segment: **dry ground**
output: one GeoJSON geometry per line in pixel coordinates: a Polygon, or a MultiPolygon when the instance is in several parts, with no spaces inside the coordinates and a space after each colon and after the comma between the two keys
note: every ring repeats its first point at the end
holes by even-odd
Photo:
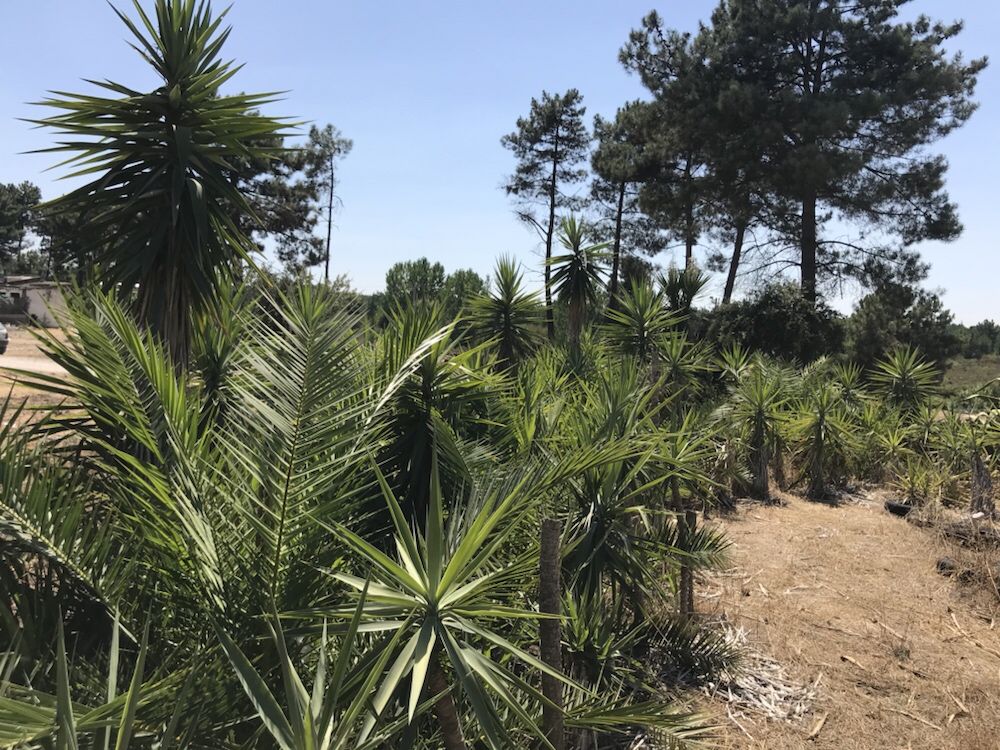
{"type": "Polygon", "coordinates": [[[754,647],[782,663],[794,679],[807,685],[819,680],[812,712],[802,722],[793,724],[741,717],[742,730],[726,719],[725,706],[711,702],[725,724],[723,747],[780,750],[788,748],[871,749],[889,748],[987,750],[1000,749],[1000,627],[996,596],[982,592],[975,594],[936,572],[936,560],[948,550],[933,534],[886,513],[879,503],[827,506],[784,495],[782,506],[743,505],[735,515],[719,522],[733,540],[733,570],[703,582],[701,610],[719,612],[750,631],[754,647]],[[826,719],[817,737],[807,737],[824,715],[826,719]]]}
{"type": "MultiPolygon", "coordinates": [[[[35,338],[30,329],[8,325],[9,345],[6,353],[0,356],[0,368],[8,368],[48,374],[58,374],[62,372],[61,368],[50,361],[41,351],[35,338]]],[[[16,376],[0,369],[0,397],[6,396],[13,385],[12,395],[16,400],[27,396],[31,405],[41,405],[54,402],[52,398],[36,392],[18,383],[16,376]]],[[[53,330],[58,337],[63,335],[60,330],[53,330]]]]}

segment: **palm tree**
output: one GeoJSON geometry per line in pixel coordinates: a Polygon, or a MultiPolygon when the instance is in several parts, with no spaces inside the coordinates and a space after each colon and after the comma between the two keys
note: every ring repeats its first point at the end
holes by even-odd
{"type": "Polygon", "coordinates": [[[138,316],[165,344],[178,368],[188,364],[193,316],[205,310],[217,288],[217,279],[235,274],[254,249],[231,217],[253,213],[234,181],[231,162],[269,157],[259,144],[270,136],[281,136],[282,122],[255,113],[274,98],[269,94],[220,95],[220,89],[239,69],[220,56],[231,29],[220,29],[225,13],[215,17],[208,1],[156,0],[154,19],[134,0],[138,22],[115,10],[134,38],[133,43],[160,83],[153,91],[141,91],[108,80],[94,83],[110,95],[58,94],[40,103],[61,112],[35,122],[53,129],[66,140],[45,151],[70,153],[65,163],[76,167],[70,176],[95,176],[53,203],[55,211],[81,212],[88,231],[107,240],[97,261],[99,281],[132,301],[138,316]]]}
{"type": "Polygon", "coordinates": [[[471,300],[469,319],[475,331],[483,338],[495,342],[501,364],[506,368],[513,368],[539,346],[543,339],[541,328],[544,318],[544,311],[538,293],[525,291],[523,287],[523,275],[516,262],[511,256],[501,256],[497,260],[492,281],[493,286],[487,295],[476,297],[471,300]]]}
{"type": "Polygon", "coordinates": [[[569,252],[551,258],[549,262],[555,269],[550,280],[559,301],[568,307],[568,337],[571,350],[575,351],[579,349],[581,334],[588,307],[595,304],[603,282],[604,264],[608,256],[606,251],[607,243],[587,244],[590,239],[590,229],[586,223],[571,215],[560,223],[559,243],[569,252]]]}

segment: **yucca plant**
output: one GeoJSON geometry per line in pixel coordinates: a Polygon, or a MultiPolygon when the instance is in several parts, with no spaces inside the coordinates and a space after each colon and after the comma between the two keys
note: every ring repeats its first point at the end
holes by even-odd
{"type": "Polygon", "coordinates": [[[500,382],[488,354],[488,343],[465,349],[455,322],[445,322],[439,305],[418,303],[397,308],[391,314],[386,329],[375,344],[373,382],[383,382],[402,369],[410,370],[409,376],[399,382],[391,399],[385,404],[388,438],[380,454],[382,464],[409,514],[419,522],[426,509],[431,454],[436,448],[449,490],[466,481],[469,468],[459,446],[458,428],[461,424],[469,432],[472,424],[485,416],[486,402],[500,382]]]}
{"type": "Polygon", "coordinates": [[[311,691],[307,689],[292,656],[278,616],[268,619],[268,627],[279,661],[283,696],[287,705],[283,708],[268,683],[267,674],[262,674],[224,629],[217,627],[217,633],[223,650],[230,661],[246,694],[256,710],[263,727],[281,750],[340,750],[381,747],[407,726],[402,712],[388,720],[379,721],[370,711],[370,700],[398,643],[401,631],[376,643],[369,654],[356,654],[356,643],[361,626],[366,590],[361,592],[355,612],[344,628],[331,665],[328,630],[325,623],[315,645],[316,664],[311,691]]]}
{"type": "Polygon", "coordinates": [[[843,483],[847,478],[855,444],[851,426],[838,387],[830,383],[822,383],[812,387],[800,401],[790,426],[797,447],[797,459],[801,467],[802,474],[808,481],[807,496],[813,499],[822,500],[828,497],[830,483],[843,483]]]}
{"type": "Polygon", "coordinates": [[[634,357],[643,362],[649,361],[660,338],[679,322],[679,318],[668,311],[665,306],[665,299],[662,293],[655,291],[651,283],[647,281],[633,281],[624,295],[619,298],[617,308],[609,308],[606,314],[607,319],[604,328],[604,335],[614,348],[623,354],[634,357]]]}
{"type": "Polygon", "coordinates": [[[57,94],[39,103],[60,113],[35,121],[54,130],[63,140],[45,151],[70,154],[64,163],[74,168],[67,177],[94,177],[52,203],[53,211],[80,212],[89,232],[105,239],[98,262],[98,278],[107,290],[115,290],[133,302],[139,318],[164,341],[177,366],[187,366],[192,335],[192,317],[207,309],[221,276],[233,275],[255,249],[238,228],[235,217],[253,214],[236,184],[230,164],[239,160],[267,159],[268,154],[259,144],[282,133],[283,122],[256,113],[274,98],[272,94],[223,94],[219,91],[239,69],[220,55],[231,31],[221,26],[225,13],[215,16],[209,2],[190,0],[157,0],[152,17],[134,0],[137,21],[115,9],[132,36],[133,46],[150,67],[159,85],[150,92],[109,81],[93,81],[105,95],[57,94]]]}
{"type": "Polygon", "coordinates": [[[719,417],[743,436],[751,478],[751,494],[756,500],[767,501],[771,499],[769,479],[769,469],[775,444],[780,438],[778,433],[785,417],[783,410],[788,398],[781,373],[765,366],[762,362],[757,362],[734,390],[730,402],[719,410],[719,417]]]}
{"type": "Polygon", "coordinates": [[[878,464],[878,479],[884,478],[887,473],[890,475],[895,472],[912,457],[913,453],[909,446],[912,427],[890,418],[884,421],[875,434],[877,448],[874,457],[878,464]]]}
{"type": "Polygon", "coordinates": [[[530,360],[516,372],[509,387],[500,391],[495,419],[499,434],[496,441],[498,446],[511,449],[517,454],[527,455],[540,453],[548,438],[555,432],[567,401],[565,390],[569,380],[568,376],[560,370],[560,364],[554,350],[550,348],[530,360]]]}
{"type": "Polygon", "coordinates": [[[905,347],[893,351],[877,363],[869,378],[875,392],[892,406],[911,413],[924,406],[930,397],[934,395],[940,372],[914,349],[905,347]]]}
{"type": "Polygon", "coordinates": [[[751,353],[739,343],[735,343],[722,350],[716,359],[715,366],[728,386],[737,386],[752,369],[753,361],[751,353]]]}
{"type": "Polygon", "coordinates": [[[891,484],[902,496],[906,504],[915,507],[921,507],[927,504],[932,498],[937,481],[936,474],[933,468],[926,460],[919,457],[910,457],[896,472],[891,484]]]}
{"type": "Polygon", "coordinates": [[[848,411],[855,413],[862,408],[869,394],[865,387],[862,368],[854,362],[838,363],[833,366],[831,372],[834,381],[839,389],[841,399],[848,411]]]}
{"type": "MultiPolygon", "coordinates": [[[[537,563],[537,554],[513,542],[536,507],[537,497],[573,476],[617,457],[615,451],[593,450],[565,459],[554,467],[523,471],[507,481],[476,488],[466,512],[447,515],[436,462],[432,465],[430,502],[423,531],[415,532],[386,481],[379,479],[392,520],[397,555],[390,557],[344,526],[335,528],[371,575],[371,580],[336,571],[334,577],[366,596],[360,607],[364,629],[402,634],[390,668],[371,699],[374,716],[380,716],[405,677],[409,677],[407,712],[411,724],[424,697],[434,697],[432,709],[446,749],[467,748],[471,729],[462,725],[458,699],[468,703],[476,720],[475,730],[491,748],[509,747],[513,720],[518,732],[544,742],[534,710],[525,708],[526,701],[537,707],[551,704],[523,673],[523,667],[556,678],[572,691],[580,689],[560,672],[543,663],[509,637],[511,623],[537,621],[538,613],[518,604],[525,576],[537,563]]],[[[352,610],[339,607],[293,613],[297,618],[348,618],[352,610]]]]}
{"type": "Polygon", "coordinates": [[[481,339],[493,342],[497,349],[499,363],[506,368],[514,368],[542,343],[544,337],[542,329],[544,318],[544,308],[537,292],[525,291],[523,284],[523,275],[515,260],[508,256],[501,256],[496,262],[490,291],[485,295],[473,298],[470,303],[469,321],[476,333],[481,339]]]}
{"type": "Polygon", "coordinates": [[[675,563],[677,567],[677,613],[683,619],[690,619],[694,614],[694,576],[699,569],[717,566],[725,560],[727,543],[721,534],[697,525],[698,510],[703,509],[710,495],[707,490],[711,483],[707,471],[712,454],[712,446],[706,430],[704,416],[692,411],[674,415],[670,431],[661,431],[656,448],[656,455],[666,476],[669,494],[665,494],[669,508],[674,513],[676,538],[672,545],[676,553],[675,563]]]}
{"type": "Polygon", "coordinates": [[[670,394],[675,408],[686,408],[696,401],[705,384],[705,379],[711,368],[708,350],[702,342],[693,342],[682,332],[674,331],[663,336],[658,340],[653,367],[655,377],[659,378],[662,390],[670,394]]]}
{"type": "Polygon", "coordinates": [[[668,549],[661,509],[656,501],[655,488],[666,478],[653,463],[648,441],[654,439],[652,416],[654,394],[639,369],[626,362],[598,373],[592,383],[580,383],[578,396],[566,406],[560,432],[549,441],[552,453],[573,455],[594,445],[618,442],[631,448],[634,454],[597,466],[568,479],[564,485],[566,542],[564,575],[570,589],[581,595],[600,596],[606,591],[621,598],[632,613],[643,613],[648,601],[659,599],[662,591],[652,561],[664,559],[668,549]]]}
{"type": "Polygon", "coordinates": [[[607,243],[588,244],[591,238],[591,229],[586,223],[572,215],[562,220],[560,225],[559,242],[567,252],[553,257],[548,262],[553,268],[550,284],[559,301],[567,306],[568,316],[568,339],[571,350],[579,349],[581,333],[588,308],[597,303],[599,291],[603,288],[604,267],[608,258],[607,243]]]}
{"type": "Polygon", "coordinates": [[[696,299],[708,286],[711,278],[695,265],[691,265],[683,269],[671,266],[666,273],[659,276],[660,288],[664,296],[669,310],[682,315],[687,315],[696,299]]]}

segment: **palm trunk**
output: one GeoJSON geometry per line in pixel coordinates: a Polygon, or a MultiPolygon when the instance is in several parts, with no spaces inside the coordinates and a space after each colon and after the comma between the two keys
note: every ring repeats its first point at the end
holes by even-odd
{"type": "Polygon", "coordinates": [[[626,188],[626,183],[622,182],[619,189],[618,201],[615,218],[615,227],[613,243],[612,266],[609,284],[609,307],[613,310],[618,310],[621,241],[622,233],[624,203],[626,188]]]}
{"type": "Polygon", "coordinates": [[[438,661],[438,655],[434,654],[430,662],[427,683],[429,689],[432,694],[441,696],[434,704],[433,713],[441,730],[443,743],[445,750],[468,750],[464,737],[456,708],[448,685],[443,672],[438,661]]]}
{"type": "Polygon", "coordinates": [[[736,278],[741,259],[742,249],[744,241],[746,229],[746,221],[740,221],[737,225],[731,258],[723,295],[722,300],[722,304],[728,304],[731,300],[735,285],[736,278]]]}
{"type": "MultiPolygon", "coordinates": [[[[561,523],[555,519],[544,519],[541,526],[541,542],[539,568],[539,609],[542,614],[561,616],[561,553],[560,549],[561,523]]],[[[553,705],[543,705],[543,726],[546,737],[555,750],[565,750],[565,739],[561,682],[554,676],[542,673],[542,693],[553,705]]],[[[542,661],[552,669],[562,672],[561,631],[559,619],[547,619],[540,620],[540,653],[542,661]]]]}

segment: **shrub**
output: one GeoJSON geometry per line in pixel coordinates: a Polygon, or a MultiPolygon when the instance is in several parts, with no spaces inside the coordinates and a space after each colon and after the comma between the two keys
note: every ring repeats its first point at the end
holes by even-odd
{"type": "Polygon", "coordinates": [[[748,299],[720,306],[714,313],[706,334],[708,338],[723,346],[738,344],[748,349],[779,359],[808,363],[822,356],[841,352],[844,336],[842,317],[820,300],[814,307],[803,298],[797,285],[786,283],[766,286],[748,299]]]}
{"type": "Polygon", "coordinates": [[[939,296],[931,292],[903,284],[887,284],[861,299],[854,312],[847,321],[847,352],[850,358],[866,367],[884,357],[892,350],[902,347],[915,348],[933,362],[940,364],[960,352],[960,340],[953,327],[951,313],[945,309],[939,296]]]}

